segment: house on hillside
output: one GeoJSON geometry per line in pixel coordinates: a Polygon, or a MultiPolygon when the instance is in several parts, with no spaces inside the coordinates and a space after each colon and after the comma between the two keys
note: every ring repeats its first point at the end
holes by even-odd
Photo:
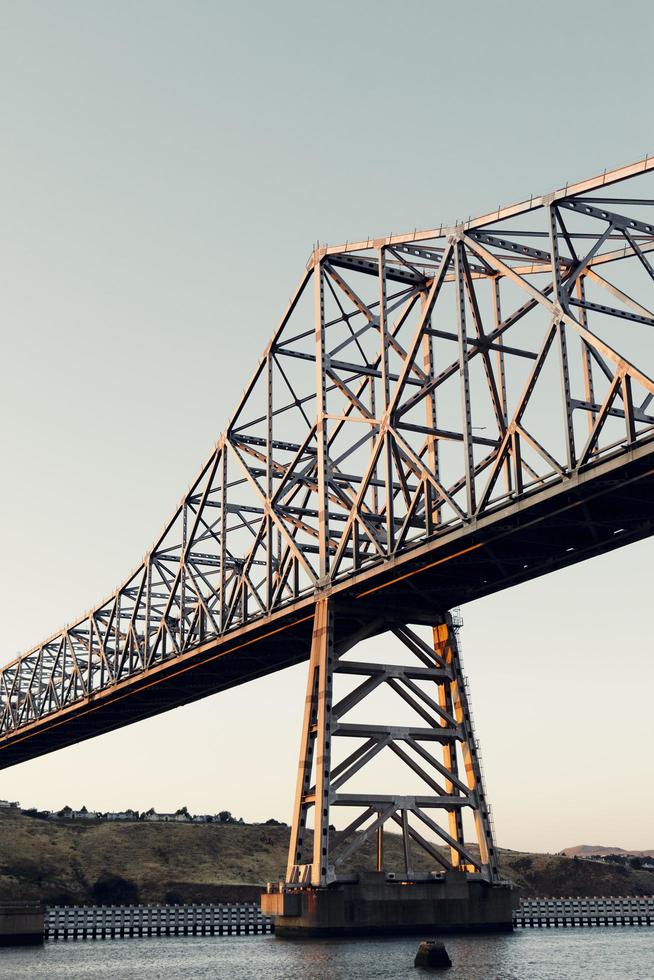
{"type": "Polygon", "coordinates": [[[0,809],[19,809],[19,802],[15,801],[0,800],[0,809]]]}
{"type": "Polygon", "coordinates": [[[70,819],[83,820],[92,820],[99,819],[103,816],[95,811],[89,811],[85,806],[78,810],[73,810],[69,815],[70,819]]]}
{"type": "Polygon", "coordinates": [[[166,822],[186,823],[193,822],[195,818],[191,817],[187,810],[184,808],[173,813],[160,813],[152,809],[142,814],[141,819],[150,822],[166,822]]]}
{"type": "Polygon", "coordinates": [[[112,812],[108,812],[104,814],[104,818],[108,821],[135,821],[139,819],[139,815],[138,811],[132,809],[128,809],[124,811],[112,812]]]}

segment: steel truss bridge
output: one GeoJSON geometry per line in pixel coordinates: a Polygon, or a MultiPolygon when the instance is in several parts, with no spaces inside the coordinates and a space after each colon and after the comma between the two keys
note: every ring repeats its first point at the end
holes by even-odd
{"type": "Polygon", "coordinates": [[[406,875],[411,876],[410,843],[428,851],[437,863],[493,879],[496,873],[491,826],[453,621],[447,609],[651,535],[654,529],[654,229],[653,158],[453,226],[315,250],[228,426],[151,551],[114,595],[1,670],[0,677],[0,768],[12,765],[308,659],[310,663],[288,882],[327,885],[366,839],[377,836],[377,866],[383,863],[383,827],[397,824],[404,836],[406,875]],[[420,781],[424,791],[411,795],[347,792],[342,786],[388,750],[420,781]],[[341,720],[381,687],[393,691],[415,720],[399,727],[341,720]],[[392,631],[410,660],[393,665],[348,658],[357,640],[392,631]],[[334,841],[328,835],[330,807],[352,807],[357,814],[334,841]],[[332,687],[339,674],[360,678],[337,702],[332,687]],[[461,815],[473,814],[478,848],[470,850],[461,815]],[[338,765],[330,754],[339,735],[349,746],[338,765]],[[313,811],[314,843],[307,857],[305,833],[313,811]]]}

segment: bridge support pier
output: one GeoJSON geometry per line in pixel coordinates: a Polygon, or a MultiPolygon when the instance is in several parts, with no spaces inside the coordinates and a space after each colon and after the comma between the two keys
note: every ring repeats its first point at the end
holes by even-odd
{"type": "Polygon", "coordinates": [[[44,909],[39,903],[33,903],[10,902],[0,904],[0,947],[5,946],[39,945],[44,942],[44,909]]]}
{"type": "Polygon", "coordinates": [[[460,623],[449,612],[435,617],[429,641],[409,626],[392,620],[374,623],[358,637],[338,635],[338,608],[325,596],[316,603],[286,881],[270,886],[262,899],[262,911],[274,916],[277,935],[312,935],[334,933],[415,932],[451,930],[511,929],[514,896],[509,884],[500,880],[489,810],[457,636],[460,623]],[[393,662],[381,661],[378,650],[386,647],[392,637],[397,643],[393,662]],[[375,645],[375,653],[366,648],[359,660],[351,655],[357,641],[364,638],[375,645]],[[378,779],[393,780],[394,794],[372,789],[378,779]],[[368,720],[374,702],[377,716],[385,719],[381,725],[368,720]],[[338,832],[329,820],[343,813],[338,832]]]}

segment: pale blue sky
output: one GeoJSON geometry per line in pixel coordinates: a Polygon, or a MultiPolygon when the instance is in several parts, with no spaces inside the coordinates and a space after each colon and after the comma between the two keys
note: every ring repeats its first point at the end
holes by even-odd
{"type": "MultiPolygon", "coordinates": [[[[454,221],[641,157],[652,148],[651,72],[652,8],[649,3],[394,3],[381,0],[228,4],[217,2],[4,2],[0,2],[0,215],[0,381],[2,448],[0,605],[3,663],[79,614],[115,587],[148,548],[222,429],[317,239],[334,242],[454,221]]],[[[578,841],[652,848],[651,693],[654,688],[649,620],[653,545],[649,541],[467,607],[464,646],[500,844],[555,850],[578,841]]],[[[228,809],[252,819],[290,816],[304,683],[302,667],[2,773],[0,795],[43,806],[136,807],[228,809]]]]}

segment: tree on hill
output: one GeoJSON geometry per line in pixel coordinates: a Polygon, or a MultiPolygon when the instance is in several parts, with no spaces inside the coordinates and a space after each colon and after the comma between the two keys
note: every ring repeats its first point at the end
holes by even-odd
{"type": "Polygon", "coordinates": [[[119,875],[113,874],[104,870],[91,888],[91,895],[94,903],[102,905],[120,904],[118,905],[137,904],[139,900],[138,888],[134,882],[119,875]]]}

